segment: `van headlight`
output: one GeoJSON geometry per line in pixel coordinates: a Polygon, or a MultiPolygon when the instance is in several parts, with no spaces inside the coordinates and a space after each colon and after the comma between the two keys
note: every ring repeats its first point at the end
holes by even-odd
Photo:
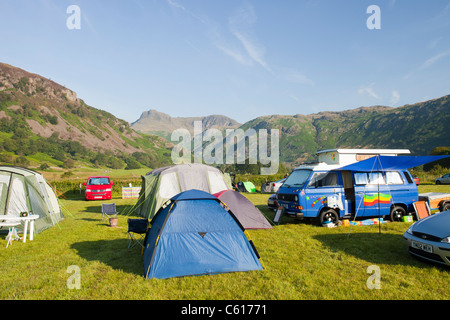
{"type": "Polygon", "coordinates": [[[450,243],[450,236],[447,237],[441,240],[442,243],[450,243]]]}

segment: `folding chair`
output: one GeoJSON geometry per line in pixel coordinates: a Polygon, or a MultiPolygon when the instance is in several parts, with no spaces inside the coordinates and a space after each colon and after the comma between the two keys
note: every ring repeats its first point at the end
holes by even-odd
{"type": "Polygon", "coordinates": [[[147,232],[149,221],[148,223],[148,219],[128,219],[128,237],[129,239],[128,248],[131,248],[138,244],[143,248],[144,244],[143,245],[143,241],[147,232]]]}
{"type": "Polygon", "coordinates": [[[6,247],[8,247],[11,243],[12,245],[12,240],[20,240],[20,238],[17,233],[17,229],[15,227],[21,223],[19,222],[14,221],[11,221],[7,222],[1,222],[0,224],[0,228],[5,227],[9,227],[9,231],[5,239],[6,241],[7,239],[7,243],[6,247]]]}
{"type": "Polygon", "coordinates": [[[109,219],[110,215],[114,215],[117,214],[116,207],[115,203],[110,203],[112,204],[102,204],[102,220],[104,220],[106,215],[107,219],[108,217],[109,219]]]}
{"type": "Polygon", "coordinates": [[[430,215],[430,209],[428,203],[425,201],[416,201],[418,202],[414,202],[413,205],[415,209],[416,215],[417,220],[424,218],[430,215]]]}

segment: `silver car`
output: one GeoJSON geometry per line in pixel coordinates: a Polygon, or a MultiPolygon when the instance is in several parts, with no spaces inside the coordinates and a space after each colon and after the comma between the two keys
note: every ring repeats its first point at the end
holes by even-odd
{"type": "Polygon", "coordinates": [[[277,210],[275,209],[277,209],[277,205],[276,194],[272,194],[268,199],[268,205],[269,209],[277,210]]]}
{"type": "Polygon", "coordinates": [[[441,264],[450,266],[450,210],[434,214],[416,222],[405,232],[403,236],[406,242],[410,254],[416,257],[441,264]]]}
{"type": "Polygon", "coordinates": [[[448,174],[445,174],[441,177],[436,179],[435,182],[435,184],[450,184],[450,173],[446,173],[448,174]]]}
{"type": "Polygon", "coordinates": [[[273,182],[271,182],[270,186],[270,190],[272,193],[276,193],[281,186],[282,186],[286,179],[286,178],[273,182]]]}

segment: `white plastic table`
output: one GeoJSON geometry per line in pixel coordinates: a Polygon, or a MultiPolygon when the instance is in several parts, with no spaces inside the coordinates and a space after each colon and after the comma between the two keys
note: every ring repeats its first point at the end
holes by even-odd
{"type": "Polygon", "coordinates": [[[0,215],[0,221],[4,220],[6,222],[5,224],[9,221],[7,220],[14,221],[23,221],[24,223],[23,237],[23,241],[25,244],[27,235],[28,229],[28,225],[30,221],[31,223],[30,222],[29,238],[31,242],[33,240],[34,230],[34,224],[35,220],[39,218],[39,215],[32,214],[34,215],[29,215],[25,217],[14,216],[10,215],[0,215]]]}

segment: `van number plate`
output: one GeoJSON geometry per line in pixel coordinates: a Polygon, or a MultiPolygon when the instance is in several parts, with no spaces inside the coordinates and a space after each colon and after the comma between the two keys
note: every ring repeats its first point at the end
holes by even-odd
{"type": "Polygon", "coordinates": [[[412,244],[412,247],[426,252],[431,253],[433,252],[432,246],[430,245],[415,241],[412,241],[411,246],[412,244]]]}

